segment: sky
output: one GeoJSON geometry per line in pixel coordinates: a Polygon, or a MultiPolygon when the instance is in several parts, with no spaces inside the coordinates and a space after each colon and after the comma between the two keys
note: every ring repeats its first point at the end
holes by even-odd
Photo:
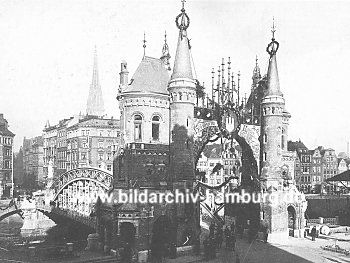
{"type": "MultiPolygon", "coordinates": [[[[19,149],[24,137],[40,136],[47,120],[53,125],[60,120],[86,111],[86,103],[92,76],[94,46],[97,46],[99,74],[107,115],[119,119],[119,110],[116,98],[119,81],[120,62],[127,60],[130,78],[143,57],[143,35],[145,31],[147,43],[146,56],[160,57],[166,29],[173,65],[178,34],[174,19],[181,10],[181,0],[144,1],[64,0],[19,0],[7,1],[1,0],[0,5],[0,110],[8,120],[11,129],[15,134],[15,150],[19,149]]],[[[222,57],[231,57],[233,72],[241,71],[241,89],[249,95],[253,70],[257,54],[262,74],[267,73],[268,55],[265,50],[271,39],[271,29],[273,16],[276,24],[276,39],[280,44],[277,59],[281,89],[286,99],[286,108],[291,114],[289,140],[301,139],[310,150],[320,145],[332,148],[338,152],[347,150],[347,143],[350,139],[350,120],[348,111],[350,66],[350,2],[322,1],[211,1],[187,0],[185,7],[190,19],[188,35],[191,40],[193,58],[198,80],[209,87],[211,82],[211,69],[219,66],[222,57]]]]}

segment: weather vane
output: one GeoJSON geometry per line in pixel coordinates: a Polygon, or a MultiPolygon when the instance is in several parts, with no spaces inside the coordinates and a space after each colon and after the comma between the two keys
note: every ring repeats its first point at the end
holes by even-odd
{"type": "Polygon", "coordinates": [[[146,43],[147,42],[145,38],[145,31],[144,34],[143,45],[144,53],[144,57],[145,57],[146,43]]]}
{"type": "Polygon", "coordinates": [[[271,31],[272,33],[272,40],[268,45],[266,49],[267,52],[270,56],[271,57],[276,54],[279,47],[279,43],[275,40],[275,34],[276,30],[274,18],[273,16],[273,23],[271,31]]]}

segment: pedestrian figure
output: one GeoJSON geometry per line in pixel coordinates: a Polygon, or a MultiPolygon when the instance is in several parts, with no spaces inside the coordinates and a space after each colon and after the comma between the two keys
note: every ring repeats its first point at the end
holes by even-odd
{"type": "Polygon", "coordinates": [[[268,227],[266,226],[264,226],[263,231],[263,239],[266,244],[268,240],[268,227]]]}
{"type": "Polygon", "coordinates": [[[231,242],[232,250],[235,251],[236,239],[235,233],[233,232],[231,232],[231,237],[230,238],[231,242]]]}
{"type": "Polygon", "coordinates": [[[209,248],[210,254],[209,259],[213,259],[216,258],[216,241],[214,237],[210,238],[210,243],[209,248]]]}
{"type": "Polygon", "coordinates": [[[210,241],[208,236],[206,236],[203,242],[204,250],[204,256],[205,260],[209,260],[210,258],[210,241]]]}
{"type": "Polygon", "coordinates": [[[240,263],[240,259],[238,253],[236,253],[235,259],[235,263],[240,263]]]}
{"type": "Polygon", "coordinates": [[[213,223],[211,223],[209,227],[209,237],[212,238],[214,237],[215,233],[215,224],[213,223]]]}
{"type": "Polygon", "coordinates": [[[224,232],[225,236],[225,240],[226,248],[229,248],[230,246],[230,241],[231,231],[228,226],[226,226],[224,232]]]}
{"type": "Polygon", "coordinates": [[[221,226],[218,226],[218,228],[216,234],[216,242],[217,248],[221,248],[223,240],[223,231],[221,226]]]}
{"type": "Polygon", "coordinates": [[[312,241],[315,241],[316,233],[316,227],[315,226],[311,229],[311,233],[312,241]]]}

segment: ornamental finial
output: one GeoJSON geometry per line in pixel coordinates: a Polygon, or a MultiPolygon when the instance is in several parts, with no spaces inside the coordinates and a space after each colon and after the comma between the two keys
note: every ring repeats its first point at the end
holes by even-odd
{"type": "Polygon", "coordinates": [[[273,19],[273,23],[271,31],[272,33],[272,40],[268,45],[266,49],[267,52],[270,56],[271,57],[276,54],[279,47],[279,43],[275,40],[275,34],[276,30],[274,16],[273,19]]]}
{"type": "Polygon", "coordinates": [[[273,23],[271,31],[272,33],[272,40],[274,41],[275,40],[275,36],[274,36],[276,31],[275,22],[274,17],[273,16],[273,23]]]}
{"type": "Polygon", "coordinates": [[[144,55],[143,56],[145,57],[146,46],[146,42],[147,42],[145,38],[145,31],[144,33],[143,43],[144,55]]]}
{"type": "Polygon", "coordinates": [[[185,30],[189,27],[190,20],[188,16],[185,11],[184,5],[186,1],[187,0],[181,0],[182,4],[182,6],[181,13],[177,16],[175,20],[176,24],[176,25],[180,30],[181,32],[185,30]]]}

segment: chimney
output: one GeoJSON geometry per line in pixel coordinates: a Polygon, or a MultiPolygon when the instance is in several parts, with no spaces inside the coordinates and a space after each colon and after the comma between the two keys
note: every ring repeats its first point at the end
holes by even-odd
{"type": "Polygon", "coordinates": [[[121,64],[121,70],[119,74],[120,74],[120,86],[123,86],[128,84],[128,73],[129,73],[127,69],[127,63],[126,61],[122,61],[121,64]]]}

